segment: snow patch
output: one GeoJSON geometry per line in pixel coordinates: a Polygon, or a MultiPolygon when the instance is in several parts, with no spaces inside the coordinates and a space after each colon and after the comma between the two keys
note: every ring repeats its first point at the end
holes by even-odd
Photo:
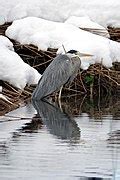
{"type": "Polygon", "coordinates": [[[74,25],[80,28],[86,29],[87,30],[98,35],[100,35],[108,38],[110,37],[108,32],[107,29],[95,22],[91,20],[88,16],[80,17],[74,16],[70,16],[65,22],[65,23],[74,25]]]}
{"type": "Polygon", "coordinates": [[[1,36],[0,37],[0,72],[0,80],[6,81],[13,85],[14,86],[18,88],[23,90],[26,85],[29,84],[27,85],[33,84],[37,84],[41,76],[36,70],[24,62],[17,53],[14,52],[13,44],[12,43],[7,37],[1,36]]]}
{"type": "Polygon", "coordinates": [[[91,58],[81,58],[82,62],[82,67],[83,69],[87,69],[91,63],[92,64],[102,61],[103,65],[109,68],[110,67],[112,66],[112,62],[116,61],[120,61],[120,43],[112,41],[107,38],[93,34],[89,32],[82,30],[75,26],[71,24],[56,22],[54,22],[35,17],[29,17],[23,19],[14,21],[11,26],[10,25],[6,31],[6,35],[10,38],[20,42],[20,43],[25,44],[31,44],[36,45],[39,49],[43,50],[47,50],[47,48],[58,48],[58,54],[63,53],[64,53],[64,51],[62,45],[62,43],[65,47],[66,51],[73,49],[77,50],[82,53],[86,53],[94,56],[91,58]]]}
{"type": "Polygon", "coordinates": [[[73,0],[66,0],[62,1],[58,0],[29,0],[0,0],[0,24],[4,24],[6,22],[11,22],[14,20],[32,16],[37,17],[43,18],[49,20],[63,22],[71,16],[76,16],[80,17],[83,16],[87,16],[93,21],[105,27],[109,25],[116,27],[120,27],[120,1],[118,0],[89,0],[73,0]]]}

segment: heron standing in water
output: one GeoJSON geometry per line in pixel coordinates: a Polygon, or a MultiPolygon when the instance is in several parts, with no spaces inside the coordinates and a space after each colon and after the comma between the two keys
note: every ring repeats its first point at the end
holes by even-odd
{"type": "Polygon", "coordinates": [[[63,85],[69,85],[73,80],[76,76],[81,65],[81,57],[89,56],[93,56],[92,55],[80,53],[79,51],[74,50],[70,50],[65,54],[57,55],[59,56],[55,57],[48,67],[47,67],[42,76],[37,86],[32,95],[32,99],[35,100],[39,100],[44,98],[50,95],[54,92],[56,92],[60,90],[59,96],[59,100],[60,98],[63,85]]]}

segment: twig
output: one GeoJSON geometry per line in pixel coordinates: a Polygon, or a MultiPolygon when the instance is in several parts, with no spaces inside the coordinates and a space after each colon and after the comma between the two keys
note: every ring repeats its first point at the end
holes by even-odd
{"type": "Polygon", "coordinates": [[[118,86],[120,86],[120,84],[113,79],[109,76],[105,74],[101,73],[104,74],[102,75],[107,77],[112,81],[118,86]]]}
{"type": "Polygon", "coordinates": [[[20,93],[14,88],[12,86],[5,82],[5,84],[18,94],[20,93]]]}
{"type": "Polygon", "coordinates": [[[67,52],[63,44],[62,45],[63,49],[66,55],[67,52]]]}
{"type": "Polygon", "coordinates": [[[33,66],[34,68],[37,67],[41,66],[48,63],[52,61],[52,59],[51,59],[47,61],[33,66]]]}
{"type": "Polygon", "coordinates": [[[23,46],[32,52],[38,55],[38,56],[42,57],[40,54],[30,48],[29,46],[25,45],[23,46]]]}
{"type": "Polygon", "coordinates": [[[65,88],[64,86],[64,89],[78,93],[80,93],[84,94],[84,92],[73,89],[69,88],[65,88]]]}
{"type": "Polygon", "coordinates": [[[86,94],[87,92],[87,91],[82,80],[81,73],[83,72],[79,72],[80,77],[80,81],[85,92],[86,94]]]}

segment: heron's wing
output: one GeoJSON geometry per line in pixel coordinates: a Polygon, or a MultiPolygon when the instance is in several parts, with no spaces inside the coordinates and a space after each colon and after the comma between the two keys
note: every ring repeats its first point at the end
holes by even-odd
{"type": "MultiPolygon", "coordinates": [[[[78,73],[75,73],[72,75],[71,76],[68,80],[65,86],[68,87],[70,86],[77,74],[78,73]]],[[[77,72],[78,72],[78,71],[77,70],[77,72]]]]}
{"type": "Polygon", "coordinates": [[[66,84],[66,86],[70,86],[70,85],[76,76],[79,70],[80,70],[81,62],[80,58],[77,56],[73,57],[72,58],[72,69],[71,67],[72,71],[71,76],[69,78],[66,84]]]}
{"type": "Polygon", "coordinates": [[[71,59],[66,55],[59,55],[54,59],[46,69],[43,74],[42,77],[39,82],[38,85],[35,90],[33,94],[33,99],[39,100],[44,97],[47,96],[55,91],[59,90],[61,86],[65,84],[67,82],[71,75],[72,65],[71,59]]]}

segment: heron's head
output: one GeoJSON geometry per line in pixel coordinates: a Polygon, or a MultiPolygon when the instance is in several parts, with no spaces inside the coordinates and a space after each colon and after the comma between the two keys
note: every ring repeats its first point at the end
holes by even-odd
{"type": "Polygon", "coordinates": [[[75,50],[71,50],[67,52],[67,53],[75,55],[79,57],[79,58],[84,57],[90,57],[94,55],[84,53],[80,53],[80,52],[75,50]]]}

